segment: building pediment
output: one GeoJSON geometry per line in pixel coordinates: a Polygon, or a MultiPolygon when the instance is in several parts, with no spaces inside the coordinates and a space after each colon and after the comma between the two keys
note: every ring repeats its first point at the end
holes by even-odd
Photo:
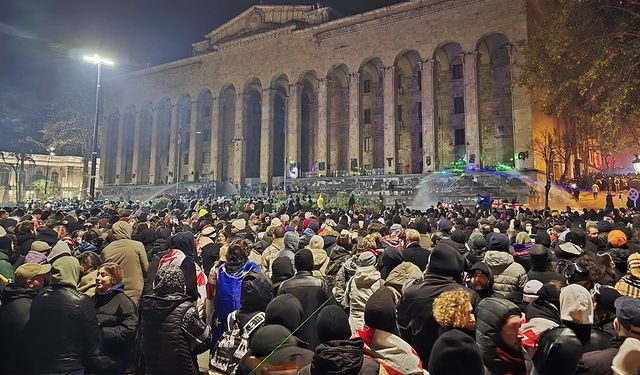
{"type": "Polygon", "coordinates": [[[253,6],[216,29],[205,35],[206,39],[193,45],[193,50],[194,54],[199,54],[209,52],[215,50],[215,46],[220,44],[250,36],[271,31],[280,28],[295,26],[301,28],[317,25],[335,19],[338,15],[333,9],[326,7],[319,8],[311,5],[293,6],[279,6],[253,6]]]}

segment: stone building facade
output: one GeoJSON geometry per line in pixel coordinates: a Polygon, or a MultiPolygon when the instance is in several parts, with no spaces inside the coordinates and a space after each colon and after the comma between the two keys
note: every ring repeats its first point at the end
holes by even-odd
{"type": "Polygon", "coordinates": [[[163,184],[181,181],[228,181],[235,185],[275,183],[295,165],[300,177],[340,176],[366,174],[423,174],[451,167],[458,159],[486,168],[500,163],[531,171],[537,166],[534,156],[521,161],[513,156],[524,151],[533,156],[534,108],[525,89],[511,85],[520,58],[515,42],[528,38],[535,0],[415,0],[345,18],[329,8],[312,6],[254,6],[206,35],[204,40],[194,44],[192,57],[116,77],[106,82],[100,179],[104,185],[143,184],[163,184]]]}
{"type": "MultiPolygon", "coordinates": [[[[21,200],[51,197],[73,199],[88,196],[88,186],[83,186],[83,177],[91,172],[84,165],[84,158],[76,156],[68,156],[33,154],[30,161],[25,161],[22,185],[21,200]]],[[[16,169],[16,159],[8,154],[4,161],[0,159],[0,201],[5,203],[16,202],[17,194],[16,186],[17,182],[16,169]]],[[[97,170],[100,171],[100,160],[97,159],[97,170]]]]}

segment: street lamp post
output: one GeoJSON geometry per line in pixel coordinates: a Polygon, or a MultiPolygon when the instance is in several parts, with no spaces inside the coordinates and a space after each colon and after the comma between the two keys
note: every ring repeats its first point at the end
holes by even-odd
{"type": "Polygon", "coordinates": [[[95,196],[96,174],[97,163],[98,133],[98,128],[100,104],[101,84],[101,76],[102,64],[110,66],[114,64],[113,60],[95,54],[92,56],[84,56],[83,60],[97,65],[96,96],[95,115],[94,119],[92,148],[91,161],[91,170],[89,194],[92,201],[94,200],[95,196]]]}
{"type": "Polygon", "coordinates": [[[48,189],[49,175],[50,161],[53,156],[55,156],[55,152],[54,154],[55,149],[52,147],[48,147],[49,154],[47,157],[46,174],[44,192],[45,196],[46,196],[48,189]]]}

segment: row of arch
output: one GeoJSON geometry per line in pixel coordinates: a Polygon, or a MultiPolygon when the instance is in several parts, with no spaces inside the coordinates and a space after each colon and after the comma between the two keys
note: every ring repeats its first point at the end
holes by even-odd
{"type": "MultiPolygon", "coordinates": [[[[27,186],[34,182],[47,179],[47,176],[44,171],[40,169],[34,170],[31,168],[27,168],[22,183],[27,186]]],[[[0,167],[0,187],[8,187],[15,183],[15,174],[11,168],[7,167],[0,167]]],[[[60,182],[60,173],[54,170],[49,173],[48,178],[49,182],[51,182],[53,186],[57,186],[60,182]]]]}
{"type": "MultiPolygon", "coordinates": [[[[146,102],[138,109],[132,106],[109,113],[103,147],[104,183],[167,183],[179,178],[193,181],[212,180],[235,180],[271,182],[270,178],[281,176],[294,162],[303,175],[341,175],[361,170],[403,174],[420,173],[429,170],[449,168],[455,160],[467,159],[466,113],[473,109],[465,109],[466,57],[459,43],[450,42],[440,47],[434,52],[431,71],[423,70],[423,59],[416,50],[402,52],[388,68],[379,57],[365,59],[355,73],[343,64],[334,66],[323,76],[310,69],[293,82],[284,74],[276,74],[267,85],[256,77],[248,78],[242,87],[225,83],[216,95],[208,88],[195,97],[185,93],[173,101],[167,97],[156,103],[146,102]],[[424,119],[423,90],[432,90],[432,111],[424,119]],[[433,153],[425,160],[427,140],[433,144],[433,153]],[[433,132],[425,132],[424,126],[433,126],[433,132]],[[433,139],[425,140],[425,134],[430,134],[433,139]]],[[[475,67],[478,123],[480,148],[475,162],[481,165],[513,164],[514,142],[511,83],[511,45],[503,34],[491,34],[478,43],[475,67]]]]}

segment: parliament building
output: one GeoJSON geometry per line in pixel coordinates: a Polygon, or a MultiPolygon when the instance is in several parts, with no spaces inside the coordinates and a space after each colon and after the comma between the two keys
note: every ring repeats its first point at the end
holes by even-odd
{"type": "Polygon", "coordinates": [[[237,187],[258,184],[277,185],[285,174],[300,178],[322,178],[362,175],[419,175],[450,168],[459,161],[490,169],[501,164],[530,172],[540,167],[533,154],[533,138],[537,127],[550,120],[536,112],[526,89],[512,84],[522,58],[516,46],[528,36],[540,10],[534,0],[413,0],[345,18],[331,8],[319,6],[253,6],[194,43],[191,57],[111,78],[106,82],[102,125],[100,183],[106,185],[169,184],[178,181],[227,181],[237,187]]]}

